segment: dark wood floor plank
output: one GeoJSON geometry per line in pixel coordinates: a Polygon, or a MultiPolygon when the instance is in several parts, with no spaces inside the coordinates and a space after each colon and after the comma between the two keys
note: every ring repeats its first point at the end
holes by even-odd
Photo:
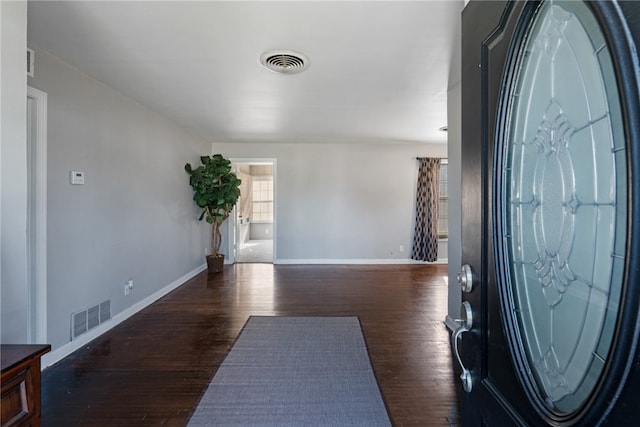
{"type": "Polygon", "coordinates": [[[240,264],[226,267],[222,274],[209,276],[201,274],[57,364],[42,373],[42,426],[184,426],[211,378],[231,347],[248,317],[252,315],[359,316],[376,375],[394,426],[438,426],[457,425],[459,418],[457,395],[459,391],[453,372],[447,330],[443,323],[447,305],[446,266],[402,265],[299,265],[240,264]]]}

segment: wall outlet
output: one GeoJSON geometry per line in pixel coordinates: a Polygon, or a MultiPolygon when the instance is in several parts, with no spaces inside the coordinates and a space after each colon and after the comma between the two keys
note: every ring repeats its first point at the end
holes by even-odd
{"type": "Polygon", "coordinates": [[[84,185],[85,181],[84,180],[84,176],[85,178],[84,172],[80,171],[70,171],[70,183],[73,185],[84,185]]]}
{"type": "Polygon", "coordinates": [[[124,295],[128,295],[130,293],[134,286],[134,284],[133,280],[128,280],[128,281],[124,286],[124,295]]]}
{"type": "Polygon", "coordinates": [[[399,247],[399,252],[402,252],[400,253],[404,252],[404,247],[405,246],[401,245],[399,247]]]}

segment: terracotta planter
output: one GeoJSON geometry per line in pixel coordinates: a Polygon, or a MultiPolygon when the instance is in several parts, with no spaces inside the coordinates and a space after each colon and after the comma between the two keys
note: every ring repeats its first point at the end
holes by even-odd
{"type": "Polygon", "coordinates": [[[217,273],[223,271],[224,261],[224,254],[220,254],[216,256],[210,255],[206,257],[208,268],[208,274],[217,273]]]}

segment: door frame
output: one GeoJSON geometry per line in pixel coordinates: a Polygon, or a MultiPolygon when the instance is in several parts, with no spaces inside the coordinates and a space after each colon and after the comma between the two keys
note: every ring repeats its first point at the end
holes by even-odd
{"type": "MultiPolygon", "coordinates": [[[[273,187],[273,231],[272,238],[273,250],[272,263],[276,265],[277,255],[277,247],[276,243],[277,229],[277,158],[231,158],[230,160],[235,171],[236,164],[243,164],[247,163],[253,165],[272,165],[273,187]]],[[[234,205],[230,218],[228,229],[228,259],[231,264],[235,264],[237,256],[237,238],[238,234],[237,219],[237,210],[234,205]]]]}
{"type": "MultiPolygon", "coordinates": [[[[27,218],[27,223],[32,224],[32,214],[34,218],[33,223],[35,239],[29,238],[27,243],[28,271],[28,305],[29,309],[28,324],[28,342],[33,343],[45,343],[47,339],[47,105],[48,101],[46,93],[27,85],[27,98],[35,102],[35,138],[30,137],[31,114],[27,114],[27,149],[29,154],[27,159],[30,183],[27,218]]],[[[31,109],[31,105],[27,101],[27,108],[31,109]]]]}

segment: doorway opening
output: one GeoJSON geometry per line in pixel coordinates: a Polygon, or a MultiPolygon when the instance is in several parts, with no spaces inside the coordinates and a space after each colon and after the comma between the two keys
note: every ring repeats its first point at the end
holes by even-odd
{"type": "Polygon", "coordinates": [[[235,263],[273,263],[275,258],[275,197],[275,159],[232,159],[232,164],[237,175],[241,180],[241,194],[232,216],[232,251],[235,263]]]}

